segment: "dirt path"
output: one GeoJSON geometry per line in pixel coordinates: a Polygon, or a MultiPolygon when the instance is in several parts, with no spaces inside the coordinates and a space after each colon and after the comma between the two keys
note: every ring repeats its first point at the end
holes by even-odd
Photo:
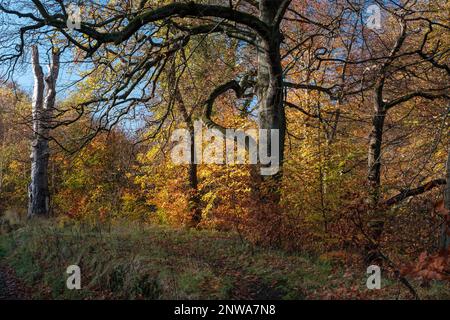
{"type": "Polygon", "coordinates": [[[4,265],[0,265],[0,300],[24,300],[28,299],[29,295],[25,287],[21,281],[16,277],[13,270],[4,265]]]}

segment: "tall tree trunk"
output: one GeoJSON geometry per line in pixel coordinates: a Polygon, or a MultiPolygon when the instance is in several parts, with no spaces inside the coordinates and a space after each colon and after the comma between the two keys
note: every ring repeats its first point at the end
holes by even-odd
{"type": "Polygon", "coordinates": [[[198,187],[197,165],[195,162],[195,142],[195,131],[194,124],[191,117],[188,112],[180,91],[177,85],[174,93],[179,108],[184,121],[186,125],[190,135],[191,147],[190,153],[191,155],[191,159],[188,170],[189,174],[189,186],[190,190],[189,201],[189,210],[191,213],[191,220],[190,222],[192,226],[197,226],[201,222],[202,216],[202,211],[200,205],[200,197],[198,187]]]}
{"type": "Polygon", "coordinates": [[[56,82],[59,71],[59,52],[53,52],[48,76],[44,78],[43,72],[39,62],[39,52],[37,46],[32,46],[32,65],[35,80],[32,107],[33,135],[31,159],[32,163],[31,168],[31,182],[29,186],[29,194],[28,217],[41,216],[46,216],[49,214],[50,202],[50,196],[48,184],[49,139],[49,131],[48,126],[53,114],[56,92],[56,82]],[[44,88],[45,90],[45,98],[44,95],[44,88]]]}
{"type": "Polygon", "coordinates": [[[262,0],[260,3],[260,19],[272,28],[270,39],[259,39],[258,57],[258,80],[256,93],[259,101],[259,125],[260,129],[268,129],[268,135],[267,139],[268,143],[267,149],[270,157],[271,143],[270,130],[274,129],[279,130],[279,170],[274,176],[266,176],[262,179],[268,186],[268,193],[264,192],[261,200],[265,201],[267,196],[278,202],[280,195],[280,185],[282,174],[282,170],[284,155],[284,145],[286,126],[285,112],[283,101],[283,76],[280,53],[281,35],[279,27],[275,20],[280,7],[281,1],[269,0],[262,0]]]}
{"type": "Polygon", "coordinates": [[[445,221],[442,226],[441,232],[440,247],[442,249],[448,249],[450,245],[450,233],[449,235],[450,229],[450,148],[449,146],[446,168],[447,173],[446,174],[446,180],[447,182],[445,187],[444,196],[444,205],[447,212],[446,216],[445,217],[445,221]]]}
{"type": "MultiPolygon", "coordinates": [[[[0,158],[0,194],[2,193],[3,185],[3,176],[4,164],[5,160],[4,159],[4,155],[3,151],[5,147],[6,139],[4,131],[4,127],[2,115],[0,113],[0,139],[1,143],[0,147],[1,151],[0,158]]],[[[1,207],[0,209],[1,211],[1,207]]]]}
{"type": "Polygon", "coordinates": [[[384,222],[380,206],[381,188],[381,171],[382,149],[383,133],[386,111],[380,93],[376,91],[374,105],[374,113],[372,119],[372,123],[371,132],[369,138],[368,161],[368,183],[369,193],[368,197],[369,211],[368,234],[371,239],[367,249],[367,261],[370,262],[376,258],[379,246],[379,242],[384,226],[384,222]]]}
{"type": "MultiPolygon", "coordinates": [[[[201,222],[202,216],[202,210],[200,206],[200,196],[198,187],[197,165],[194,161],[194,159],[192,159],[189,165],[189,185],[191,192],[189,199],[189,208],[191,212],[191,221],[192,225],[197,226],[201,222]]],[[[191,155],[193,156],[195,153],[195,134],[194,127],[191,120],[188,126],[189,133],[191,137],[191,155]]]]}
{"type": "Polygon", "coordinates": [[[368,183],[369,189],[368,202],[371,208],[375,208],[378,206],[381,194],[381,154],[383,135],[383,131],[386,113],[382,105],[375,101],[375,111],[372,120],[372,126],[369,138],[368,161],[368,183]]]}

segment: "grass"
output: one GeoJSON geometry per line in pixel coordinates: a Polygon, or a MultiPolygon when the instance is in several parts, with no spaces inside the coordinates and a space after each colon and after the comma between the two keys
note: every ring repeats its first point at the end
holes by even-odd
{"type": "MultiPolygon", "coordinates": [[[[54,220],[26,225],[0,236],[0,256],[32,290],[33,298],[54,299],[294,299],[329,298],[407,298],[407,292],[397,282],[383,278],[383,290],[369,291],[365,286],[366,275],[364,270],[347,270],[341,265],[299,254],[289,254],[282,251],[251,247],[232,234],[198,230],[174,229],[158,226],[138,226],[130,224],[118,224],[107,228],[99,226],[93,227],[81,225],[59,226],[54,220]],[[66,285],[66,267],[75,264],[81,266],[82,290],[67,290],[66,285]]],[[[427,298],[444,298],[449,286],[438,283],[419,293],[427,298]]]]}

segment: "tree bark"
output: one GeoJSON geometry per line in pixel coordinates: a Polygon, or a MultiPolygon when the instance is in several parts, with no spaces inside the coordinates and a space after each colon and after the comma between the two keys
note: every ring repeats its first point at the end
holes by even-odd
{"type": "Polygon", "coordinates": [[[386,111],[381,95],[382,86],[380,85],[378,90],[375,92],[374,105],[374,113],[372,117],[372,123],[371,132],[369,138],[368,161],[368,188],[369,192],[368,196],[369,214],[368,229],[369,243],[366,249],[367,253],[366,258],[369,263],[376,259],[379,245],[379,241],[384,227],[384,220],[382,216],[382,208],[380,208],[381,186],[381,169],[383,133],[386,111]]]}
{"type": "Polygon", "coordinates": [[[368,174],[369,196],[368,202],[372,208],[376,208],[379,204],[381,193],[381,163],[382,157],[381,153],[383,137],[384,121],[385,123],[386,112],[380,99],[376,99],[374,106],[374,113],[372,119],[372,123],[371,132],[369,138],[368,161],[368,174]]]}
{"type": "Polygon", "coordinates": [[[439,186],[444,185],[447,183],[447,179],[435,179],[425,184],[413,189],[408,189],[404,190],[398,194],[396,196],[392,197],[383,203],[383,205],[388,207],[394,205],[395,205],[408,198],[414,196],[422,194],[434,188],[439,186]]]}
{"type": "Polygon", "coordinates": [[[191,213],[190,222],[192,226],[197,226],[201,222],[202,216],[202,211],[200,205],[200,197],[198,188],[198,184],[197,165],[195,162],[195,142],[195,131],[194,124],[191,117],[188,112],[180,91],[176,85],[174,94],[178,104],[181,114],[189,132],[191,144],[191,148],[190,152],[191,156],[191,161],[189,162],[189,166],[188,170],[189,174],[189,186],[190,190],[189,201],[189,210],[191,213]]]}
{"type": "Polygon", "coordinates": [[[441,229],[440,246],[441,249],[448,249],[450,245],[450,233],[449,235],[450,229],[450,148],[449,146],[448,156],[446,166],[446,178],[447,182],[444,191],[444,205],[447,212],[444,223],[443,224],[441,229]]]}
{"type": "MultiPolygon", "coordinates": [[[[280,185],[282,174],[282,170],[284,155],[284,147],[286,124],[285,113],[283,99],[283,76],[280,53],[280,46],[282,37],[279,26],[276,20],[277,15],[281,9],[282,1],[266,0],[260,1],[260,20],[271,27],[271,33],[268,39],[259,38],[258,43],[258,78],[256,92],[259,102],[259,125],[260,129],[267,129],[268,134],[267,141],[269,142],[267,149],[270,153],[272,143],[270,135],[270,130],[274,129],[279,131],[279,172],[272,176],[265,176],[262,180],[268,184],[268,196],[274,200],[278,201],[280,196],[280,185]]],[[[265,200],[264,194],[261,200],[265,200]]]]}
{"type": "Polygon", "coordinates": [[[31,168],[31,182],[29,186],[29,194],[28,217],[31,218],[35,216],[48,216],[50,207],[50,195],[48,183],[49,139],[49,132],[48,125],[52,117],[54,108],[56,92],[56,82],[59,71],[59,52],[53,52],[50,66],[48,76],[44,78],[43,72],[39,62],[39,52],[37,46],[32,46],[32,64],[34,76],[34,89],[32,107],[33,135],[31,158],[32,163],[31,168]]]}

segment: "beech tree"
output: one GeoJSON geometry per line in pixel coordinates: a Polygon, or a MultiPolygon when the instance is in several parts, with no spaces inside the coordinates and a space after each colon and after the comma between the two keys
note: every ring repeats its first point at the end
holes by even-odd
{"type": "Polygon", "coordinates": [[[58,50],[53,50],[49,67],[48,75],[44,77],[43,71],[39,61],[39,51],[37,46],[32,46],[32,65],[34,76],[34,86],[32,106],[33,135],[31,159],[31,182],[29,186],[29,194],[28,217],[41,216],[48,216],[50,208],[50,199],[48,171],[48,165],[50,153],[49,144],[49,124],[53,116],[55,106],[56,86],[59,70],[59,60],[60,54],[58,50]]]}
{"type": "MultiPolygon", "coordinates": [[[[69,30],[67,24],[69,13],[62,1],[46,1],[34,0],[30,3],[6,1],[0,5],[0,11],[8,15],[15,16],[27,22],[20,27],[16,53],[3,56],[3,60],[17,58],[23,54],[28,34],[40,34],[54,30],[81,54],[98,66],[103,66],[115,75],[116,82],[103,85],[97,97],[79,106],[77,112],[84,113],[87,106],[96,105],[95,112],[99,118],[97,131],[108,129],[137,105],[149,103],[152,99],[159,75],[165,68],[171,56],[189,44],[191,38],[198,36],[208,37],[215,34],[239,40],[256,50],[256,67],[248,66],[247,73],[239,76],[248,78],[243,88],[239,79],[224,79],[224,83],[214,90],[205,105],[203,118],[210,127],[222,127],[212,119],[215,99],[230,90],[235,92],[238,98],[251,86],[258,104],[258,125],[260,129],[279,130],[279,163],[282,168],[286,130],[284,94],[288,88],[300,90],[314,90],[330,94],[332,89],[307,82],[301,84],[288,82],[282,62],[283,58],[289,57],[290,50],[300,46],[310,38],[319,37],[322,33],[333,34],[333,30],[339,27],[337,21],[346,9],[340,9],[334,16],[331,9],[325,21],[316,21],[311,17],[305,17],[290,0],[272,0],[218,1],[216,5],[193,2],[176,2],[157,6],[150,1],[139,1],[134,7],[131,2],[123,5],[110,4],[103,7],[85,3],[79,28],[69,30]],[[282,26],[284,21],[293,21],[300,25],[311,25],[315,31],[306,34],[298,41],[286,40],[282,26]],[[177,30],[177,34],[166,32],[167,27],[177,30]],[[139,94],[135,93],[142,86],[148,86],[139,94]]],[[[276,201],[280,198],[279,189],[282,173],[281,169],[278,174],[264,178],[271,185],[268,196],[276,201]]],[[[168,113],[156,121],[161,124],[168,113]]],[[[320,1],[316,3],[324,6],[320,1]]]]}
{"type": "Polygon", "coordinates": [[[446,171],[446,184],[444,194],[444,207],[446,210],[444,217],[444,222],[441,228],[441,234],[440,245],[441,249],[445,249],[449,248],[450,244],[450,217],[449,219],[450,211],[450,146],[447,159],[446,166],[447,173],[446,171]]]}
{"type": "MultiPolygon", "coordinates": [[[[418,190],[427,191],[446,182],[442,179],[437,179],[426,184],[427,188],[417,187],[414,194],[408,194],[409,190],[405,190],[400,194],[383,204],[382,200],[381,178],[383,153],[382,149],[383,143],[384,128],[387,115],[395,108],[399,108],[403,105],[413,101],[422,100],[440,101],[445,104],[449,97],[447,84],[450,76],[448,65],[440,62],[443,50],[440,44],[434,45],[432,53],[426,51],[429,46],[430,36],[435,29],[440,29],[439,22],[420,21],[415,10],[404,13],[400,10],[397,15],[393,15],[395,22],[399,27],[398,33],[394,36],[392,45],[388,53],[381,56],[381,63],[368,68],[371,72],[373,77],[373,91],[372,95],[373,109],[369,139],[368,158],[368,176],[369,196],[368,200],[370,211],[369,231],[376,248],[382,232],[384,223],[383,213],[384,205],[391,205],[396,204],[410,196],[420,194],[418,190]],[[431,74],[436,78],[448,80],[435,82],[431,80],[431,74]]],[[[448,109],[444,107],[442,111],[444,117],[448,109]]]]}
{"type": "MultiPolygon", "coordinates": [[[[384,125],[387,113],[410,101],[444,99],[448,97],[448,86],[442,84],[448,80],[448,67],[444,62],[446,50],[441,50],[442,43],[429,41],[436,30],[449,30],[440,19],[432,19],[427,16],[428,1],[407,2],[403,4],[375,1],[384,12],[401,25],[399,32],[394,29],[385,33],[368,30],[364,22],[364,1],[313,1],[267,0],[165,2],[139,1],[109,2],[101,6],[87,1],[83,3],[81,19],[73,28],[69,28],[67,21],[73,19],[63,1],[34,0],[30,1],[2,1],[0,8],[3,17],[20,20],[9,28],[18,35],[5,40],[5,49],[0,56],[0,61],[9,61],[12,67],[24,55],[27,44],[40,41],[41,35],[51,32],[73,49],[75,60],[90,63],[90,74],[97,77],[92,97],[74,108],[75,118],[62,120],[58,125],[74,122],[87,112],[96,117],[91,136],[103,130],[109,130],[127,115],[138,112],[142,105],[153,117],[151,122],[157,132],[162,127],[172,111],[173,104],[169,104],[164,113],[152,114],[160,98],[156,93],[161,75],[169,68],[175,68],[175,73],[180,72],[191,57],[172,65],[175,56],[193,44],[193,38],[202,41],[225,41],[232,39],[240,42],[239,53],[247,49],[253,52],[253,60],[249,58],[233,79],[225,79],[210,90],[208,98],[200,102],[203,112],[199,117],[211,128],[225,129],[215,118],[217,100],[231,90],[238,99],[253,97],[257,106],[258,128],[279,130],[279,161],[282,170],[284,156],[285,138],[287,134],[286,107],[294,108],[329,125],[330,140],[335,139],[346,99],[359,103],[369,92],[372,108],[367,157],[367,182],[373,223],[369,228],[375,239],[382,229],[381,204],[381,172],[384,125]],[[325,97],[337,107],[332,114],[314,113],[290,102],[288,93],[300,90],[316,93],[319,101],[325,97]],[[420,73],[431,73],[439,79],[435,85],[420,73]]],[[[269,193],[261,195],[262,204],[268,199],[279,202],[283,170],[277,174],[260,180],[270,184],[269,193]]],[[[173,93],[183,114],[182,99],[174,82],[173,93]]],[[[196,166],[191,165],[191,188],[195,190],[196,182],[194,177],[196,166]]],[[[406,192],[389,202],[403,199],[410,193],[406,192]]],[[[184,118],[188,126],[192,119],[188,116],[184,118]]]]}

